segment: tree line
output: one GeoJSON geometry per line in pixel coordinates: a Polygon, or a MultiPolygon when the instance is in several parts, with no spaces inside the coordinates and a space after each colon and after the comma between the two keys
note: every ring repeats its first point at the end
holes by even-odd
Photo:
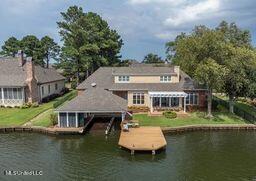
{"type": "MultiPolygon", "coordinates": [[[[204,84],[209,89],[208,100],[208,117],[212,117],[211,108],[213,91],[226,93],[229,97],[230,107],[230,112],[233,112],[233,107],[235,99],[240,96],[247,97],[254,99],[256,96],[256,56],[255,49],[252,44],[250,31],[241,29],[234,23],[228,23],[223,21],[215,28],[209,28],[205,26],[196,26],[190,34],[182,33],[175,38],[175,40],[166,43],[166,51],[167,57],[165,60],[156,54],[150,53],[144,57],[143,63],[163,63],[167,62],[177,65],[200,84],[204,84]]],[[[61,12],[61,20],[57,23],[62,43],[61,48],[50,36],[45,36],[40,39],[33,35],[29,35],[24,37],[20,40],[14,37],[9,38],[2,47],[1,54],[7,56],[15,56],[18,50],[22,49],[27,56],[32,56],[37,64],[48,67],[51,59],[56,60],[56,67],[62,69],[64,76],[71,77],[75,80],[77,85],[101,66],[127,66],[132,63],[138,61],[129,59],[125,60],[121,60],[120,50],[123,45],[123,41],[117,31],[110,28],[107,21],[103,20],[98,14],[91,12],[84,12],[82,8],[77,6],[70,6],[66,12],[61,12]]]]}
{"type": "Polygon", "coordinates": [[[4,43],[1,53],[2,55],[15,57],[16,53],[17,54],[18,50],[23,50],[24,53],[28,56],[30,56],[34,58],[36,64],[43,66],[49,67],[49,63],[50,59],[55,59],[57,61],[60,50],[60,48],[54,40],[48,36],[45,36],[40,39],[33,35],[28,35],[19,40],[15,37],[11,37],[6,41],[4,43]]]}

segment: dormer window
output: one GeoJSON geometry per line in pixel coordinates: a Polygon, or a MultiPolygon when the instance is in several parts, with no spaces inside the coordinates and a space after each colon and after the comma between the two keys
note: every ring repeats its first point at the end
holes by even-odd
{"type": "Polygon", "coordinates": [[[165,76],[160,76],[160,82],[171,82],[171,76],[169,75],[163,75],[165,76]]]}
{"type": "Polygon", "coordinates": [[[130,80],[130,76],[118,76],[118,81],[121,82],[129,82],[130,80]]]}

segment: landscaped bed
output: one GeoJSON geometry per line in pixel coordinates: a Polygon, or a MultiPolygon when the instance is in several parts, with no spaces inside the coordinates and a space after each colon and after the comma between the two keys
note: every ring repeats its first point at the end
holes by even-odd
{"type": "MultiPolygon", "coordinates": [[[[71,91],[63,96],[55,99],[47,103],[45,103],[38,106],[40,107],[32,107],[24,109],[18,108],[0,108],[0,127],[11,126],[19,126],[24,124],[37,116],[42,113],[55,107],[53,105],[57,102],[68,96],[69,96],[69,98],[71,93],[73,95],[71,97],[77,93],[75,91],[71,91]]],[[[46,126],[50,125],[50,119],[44,119],[47,118],[48,114],[46,114],[41,118],[43,119],[39,120],[41,125],[39,126],[46,126]]],[[[49,113],[51,112],[50,110],[49,113]]]]}
{"type": "Polygon", "coordinates": [[[138,120],[140,125],[143,126],[152,126],[169,127],[173,127],[189,125],[199,125],[206,124],[204,125],[217,124],[248,124],[250,123],[245,121],[245,120],[234,115],[226,112],[215,112],[213,113],[214,117],[213,119],[209,119],[205,118],[205,113],[203,112],[195,112],[193,113],[189,113],[189,116],[185,118],[179,118],[169,119],[163,116],[149,116],[146,114],[137,114],[133,115],[133,120],[138,120]]]}

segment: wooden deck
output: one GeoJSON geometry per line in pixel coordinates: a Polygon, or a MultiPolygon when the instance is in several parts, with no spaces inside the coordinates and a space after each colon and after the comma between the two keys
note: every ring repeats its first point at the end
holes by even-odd
{"type": "Polygon", "coordinates": [[[135,151],[152,151],[152,154],[155,154],[155,151],[165,147],[167,144],[164,136],[162,131],[160,127],[141,127],[137,128],[129,128],[129,132],[127,132],[121,131],[119,142],[119,146],[126,148],[130,150],[131,150],[131,154],[134,154],[135,151]]]}

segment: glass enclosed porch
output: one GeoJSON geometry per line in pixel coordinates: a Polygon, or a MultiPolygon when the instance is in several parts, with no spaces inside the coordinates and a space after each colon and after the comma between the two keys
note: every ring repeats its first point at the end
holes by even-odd
{"type": "Polygon", "coordinates": [[[24,88],[18,87],[14,87],[8,88],[4,87],[0,87],[0,106],[8,106],[12,107],[19,106],[23,105],[25,101],[25,97],[24,88]]]}
{"type": "Polygon", "coordinates": [[[152,112],[159,109],[177,108],[183,108],[184,112],[186,112],[186,100],[187,94],[184,92],[149,92],[150,100],[150,112],[152,112]]]}

